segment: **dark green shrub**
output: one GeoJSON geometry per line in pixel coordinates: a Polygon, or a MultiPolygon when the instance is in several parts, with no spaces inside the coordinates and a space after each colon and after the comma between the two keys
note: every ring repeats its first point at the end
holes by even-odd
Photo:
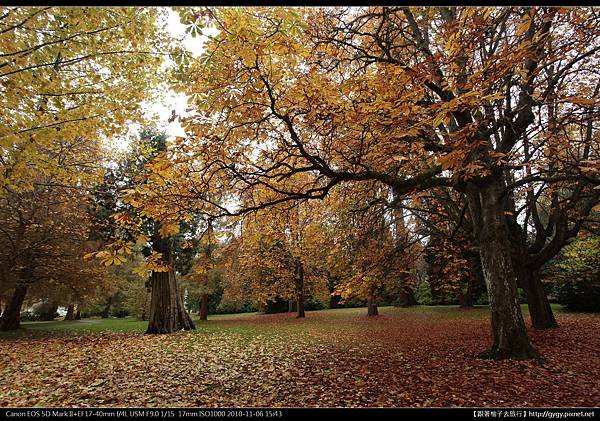
{"type": "Polygon", "coordinates": [[[21,322],[32,321],[40,321],[41,319],[40,314],[32,311],[24,311],[26,312],[21,312],[20,316],[20,320],[21,322]]]}
{"type": "Polygon", "coordinates": [[[305,310],[307,311],[322,310],[328,308],[327,303],[324,302],[318,298],[310,296],[305,301],[305,310]]]}
{"type": "Polygon", "coordinates": [[[572,281],[565,281],[557,284],[555,288],[555,293],[559,303],[563,304],[567,309],[573,311],[596,312],[600,312],[600,284],[594,284],[589,281],[581,279],[577,279],[572,281]]]}
{"type": "Polygon", "coordinates": [[[554,294],[558,302],[562,304],[569,310],[576,311],[600,312],[600,237],[589,237],[582,239],[578,239],[566,247],[557,258],[552,261],[544,270],[544,278],[554,284],[554,294]]]}
{"type": "Polygon", "coordinates": [[[432,294],[430,284],[426,281],[422,281],[418,282],[415,291],[415,298],[420,305],[432,305],[432,294]]]}
{"type": "Polygon", "coordinates": [[[487,291],[483,291],[475,301],[474,305],[489,305],[489,300],[488,296],[487,291]]]}
{"type": "Polygon", "coordinates": [[[34,318],[39,321],[51,321],[58,317],[58,305],[50,302],[46,300],[41,302],[33,305],[30,311],[32,314],[25,317],[30,317],[34,318]]]}

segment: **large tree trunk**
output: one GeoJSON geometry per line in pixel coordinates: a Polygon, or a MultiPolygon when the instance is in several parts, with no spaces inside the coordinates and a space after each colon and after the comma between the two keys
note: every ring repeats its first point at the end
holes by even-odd
{"type": "Polygon", "coordinates": [[[23,285],[17,285],[13,294],[0,319],[0,331],[6,331],[15,330],[20,327],[20,314],[27,291],[27,286],[23,285]]]}
{"type": "Polygon", "coordinates": [[[152,292],[151,295],[151,304],[148,328],[146,334],[170,333],[182,330],[188,330],[195,329],[195,325],[186,311],[178,291],[176,279],[173,269],[166,272],[152,272],[151,279],[152,292]]]}
{"type": "Polygon", "coordinates": [[[70,304],[67,308],[67,312],[64,319],[66,321],[70,321],[75,320],[74,304],[70,304]]]}
{"type": "MultiPolygon", "coordinates": [[[[559,327],[556,320],[541,281],[539,267],[552,258],[556,253],[546,254],[545,258],[540,261],[536,258],[535,252],[532,256],[528,241],[528,237],[519,224],[515,217],[508,220],[513,247],[512,252],[513,264],[516,268],[517,280],[517,285],[525,291],[532,325],[535,329],[546,329],[559,327]]],[[[550,226],[545,229],[541,226],[536,225],[536,237],[534,242],[533,249],[540,248],[538,254],[551,249],[548,241],[550,226]]],[[[533,191],[528,190],[528,200],[531,208],[537,206],[533,191]]],[[[509,212],[516,214],[514,200],[510,197],[509,212]]],[[[561,233],[554,231],[553,241],[561,233]]],[[[563,237],[563,243],[556,249],[557,253],[566,241],[563,237]]]]}
{"type": "Polygon", "coordinates": [[[153,249],[162,254],[162,257],[169,267],[169,271],[161,272],[153,271],[150,278],[151,293],[151,297],[148,329],[147,327],[146,334],[172,333],[181,330],[191,330],[196,328],[185,308],[180,294],[179,294],[177,282],[174,270],[174,260],[171,254],[171,247],[169,239],[162,239],[156,230],[152,237],[153,249]]]}
{"type": "Polygon", "coordinates": [[[208,310],[208,294],[204,293],[203,293],[201,297],[200,304],[199,312],[200,320],[206,321],[207,320],[208,310]]]}
{"type": "Polygon", "coordinates": [[[525,266],[521,266],[518,271],[518,277],[519,283],[526,293],[532,327],[536,329],[546,329],[559,327],[557,323],[539,275],[539,271],[525,266]]]}
{"type": "Polygon", "coordinates": [[[467,193],[470,211],[474,217],[474,226],[484,275],[487,287],[490,306],[493,343],[489,350],[481,354],[482,357],[501,359],[509,358],[520,359],[536,358],[540,356],[530,343],[517,297],[516,277],[513,268],[509,236],[502,201],[502,183],[500,178],[489,177],[481,186],[469,186],[467,193]]]}
{"type": "Polygon", "coordinates": [[[374,294],[369,294],[367,300],[367,315],[370,316],[378,316],[378,311],[377,302],[376,298],[374,294]]]}

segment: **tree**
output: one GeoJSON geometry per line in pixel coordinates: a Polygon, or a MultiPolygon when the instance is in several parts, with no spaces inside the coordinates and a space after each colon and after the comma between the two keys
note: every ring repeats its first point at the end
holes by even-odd
{"type": "Polygon", "coordinates": [[[2,153],[0,185],[17,191],[31,189],[37,173],[53,174],[64,183],[69,168],[54,160],[46,160],[43,150],[54,149],[57,142],[72,142],[76,137],[96,141],[122,133],[128,121],[141,121],[142,115],[139,104],[148,97],[148,91],[160,78],[159,68],[164,54],[168,54],[171,46],[163,41],[168,39],[155,22],[161,12],[155,8],[1,7],[0,13],[0,81],[2,88],[0,106],[4,112],[0,116],[0,146],[2,153]]]}
{"type": "Polygon", "coordinates": [[[582,236],[565,248],[562,253],[545,269],[545,278],[554,284],[554,288],[558,299],[567,309],[574,311],[600,311],[600,237],[596,236],[582,236]]]}
{"type": "Polygon", "coordinates": [[[88,231],[86,209],[89,191],[100,175],[101,141],[103,137],[123,133],[126,121],[141,121],[140,103],[158,78],[162,52],[168,53],[169,45],[161,42],[166,39],[155,24],[157,9],[112,8],[1,7],[0,14],[0,105],[4,111],[0,116],[0,210],[5,225],[2,235],[8,247],[4,250],[0,290],[14,287],[14,293],[0,323],[1,330],[14,329],[19,326],[19,312],[30,286],[34,284],[41,290],[44,284],[60,286],[86,276],[92,265],[81,263],[82,254],[94,248],[86,242],[88,231]],[[154,35],[161,41],[154,45],[154,35]]]}
{"type": "MultiPolygon", "coordinates": [[[[507,212],[513,247],[513,258],[517,273],[518,284],[526,291],[533,328],[542,329],[558,327],[541,280],[541,271],[582,229],[586,229],[598,219],[590,213],[600,199],[600,191],[597,187],[598,180],[591,176],[597,163],[598,141],[593,138],[592,120],[577,121],[580,117],[571,115],[583,111],[584,115],[593,113],[588,106],[582,110],[564,106],[559,100],[548,105],[550,115],[547,127],[540,125],[537,129],[551,145],[541,154],[537,148],[531,150],[529,138],[524,138],[525,170],[526,176],[513,183],[519,187],[513,191],[507,204],[507,212]],[[560,134],[555,120],[558,110],[562,110],[562,130],[560,134]],[[560,152],[554,144],[558,137],[561,143],[560,152]]],[[[592,95],[597,96],[600,87],[598,82],[592,95]]],[[[548,74],[554,74],[551,67],[548,74]]]]}
{"type": "Polygon", "coordinates": [[[402,211],[398,209],[390,210],[383,199],[390,191],[382,186],[367,184],[330,196],[328,201],[331,214],[327,218],[333,226],[330,232],[332,247],[328,256],[330,270],[338,281],[334,291],[345,299],[354,298],[365,299],[367,303],[367,316],[378,316],[377,302],[383,291],[394,291],[399,294],[398,300],[400,304],[406,306],[414,304],[412,270],[414,266],[414,260],[419,254],[407,233],[402,211]]]}
{"type": "MultiPolygon", "coordinates": [[[[550,140],[536,130],[536,110],[543,126],[551,120],[561,128],[571,124],[583,124],[596,116],[597,93],[593,89],[597,69],[594,53],[600,49],[594,29],[598,16],[594,9],[524,8],[434,8],[378,7],[355,9],[203,9],[189,18],[201,26],[207,22],[216,26],[220,34],[208,40],[203,58],[179,70],[179,88],[190,95],[198,113],[185,122],[188,138],[179,140],[157,165],[173,165],[171,183],[152,185],[152,195],[141,193],[144,211],[159,215],[167,202],[171,212],[189,213],[189,209],[212,216],[239,215],[291,201],[325,198],[336,186],[376,181],[394,189],[397,198],[444,185],[464,194],[473,223],[473,235],[481,261],[491,309],[492,347],[482,355],[495,358],[530,358],[539,356],[529,341],[518,301],[510,231],[506,212],[511,191],[530,180],[522,170],[525,144],[548,157],[570,139],[558,135],[550,140]],[[208,192],[234,198],[241,194],[253,199],[234,209],[216,205],[214,200],[205,200],[208,192]],[[555,117],[548,119],[548,112],[558,100],[564,105],[555,117]],[[306,178],[304,184],[286,183],[301,174],[306,178]],[[252,192],[258,189],[274,193],[263,197],[252,192]],[[574,77],[578,82],[568,88],[574,77]]],[[[588,159],[574,161],[578,178],[595,187],[599,182],[588,169],[597,167],[595,146],[590,145],[588,159]]],[[[553,182],[572,175],[549,160],[534,176],[553,182]]],[[[598,139],[592,127],[591,144],[598,139]]]]}
{"type": "Polygon", "coordinates": [[[402,207],[408,211],[417,219],[419,228],[423,235],[428,237],[425,253],[428,281],[431,287],[432,297],[436,303],[447,303],[447,294],[456,295],[462,308],[472,306],[475,300],[485,290],[485,284],[478,252],[474,243],[472,223],[464,195],[442,187],[414,196],[412,200],[402,207]]]}
{"type": "Polygon", "coordinates": [[[105,318],[112,316],[123,317],[131,315],[141,320],[148,320],[150,299],[147,273],[140,270],[144,263],[144,257],[138,245],[124,263],[107,267],[103,265],[101,266],[105,280],[99,289],[90,294],[84,299],[77,300],[78,306],[88,316],[93,315],[105,318]]]}
{"type": "Polygon", "coordinates": [[[49,313],[54,314],[62,292],[88,289],[102,277],[95,266],[83,263],[83,256],[91,247],[88,241],[89,221],[87,217],[87,198],[85,193],[74,192],[69,189],[53,187],[40,187],[32,192],[13,193],[0,198],[0,219],[2,227],[0,232],[7,246],[0,254],[2,270],[2,283],[4,288],[15,288],[10,301],[0,320],[0,330],[13,330],[19,327],[19,315],[28,290],[35,285],[37,290],[29,292],[31,297],[49,298],[52,308],[49,313]]]}
{"type": "Polygon", "coordinates": [[[237,295],[238,300],[251,300],[260,305],[265,305],[278,299],[294,301],[298,318],[305,317],[304,303],[307,296],[311,294],[324,295],[326,288],[326,270],[324,266],[326,253],[321,220],[320,208],[317,203],[299,202],[257,213],[244,217],[241,226],[241,234],[237,252],[231,262],[227,277],[228,281],[225,290],[229,297],[237,295]]]}
{"type": "MultiPolygon", "coordinates": [[[[181,225],[178,220],[151,218],[146,213],[137,211],[135,198],[126,197],[112,203],[114,219],[120,228],[112,232],[112,242],[106,245],[104,250],[92,254],[106,266],[119,265],[125,262],[135,246],[141,247],[146,257],[137,273],[141,274],[150,272],[149,286],[151,290],[151,296],[148,327],[146,333],[153,334],[195,329],[195,326],[184,306],[176,278],[176,244],[180,239],[176,238],[180,231],[181,225]]],[[[153,167],[154,163],[148,163],[155,157],[163,153],[166,147],[166,135],[152,130],[143,130],[140,134],[140,140],[120,165],[120,173],[116,174],[121,193],[143,187],[155,174],[147,169],[153,167]]]]}
{"type": "Polygon", "coordinates": [[[200,320],[204,321],[207,320],[209,308],[209,296],[219,290],[223,269],[221,260],[223,259],[218,255],[219,241],[215,234],[212,222],[209,222],[208,227],[200,239],[199,243],[199,251],[191,269],[185,278],[186,282],[186,289],[192,298],[197,298],[199,302],[199,312],[200,320]]]}

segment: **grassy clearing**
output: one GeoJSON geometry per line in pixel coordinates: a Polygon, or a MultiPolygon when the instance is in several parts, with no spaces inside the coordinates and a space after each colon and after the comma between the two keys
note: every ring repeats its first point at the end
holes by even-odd
{"type": "Polygon", "coordinates": [[[308,312],[305,320],[297,320],[293,314],[259,315],[255,313],[211,316],[208,322],[198,322],[196,331],[162,335],[142,335],[147,323],[128,319],[115,319],[26,323],[21,331],[0,337],[0,365],[3,369],[0,385],[0,406],[206,406],[229,407],[270,406],[596,406],[600,400],[600,357],[597,351],[600,344],[600,315],[566,313],[556,309],[560,328],[541,332],[530,330],[532,341],[548,360],[542,367],[531,361],[489,361],[476,358],[477,354],[490,344],[488,308],[422,307],[406,308],[382,307],[378,318],[368,318],[364,308],[308,312]]]}
{"type": "MultiPolygon", "coordinates": [[[[65,321],[61,320],[41,322],[23,322],[21,330],[10,332],[0,332],[0,338],[19,337],[25,335],[33,335],[42,332],[83,334],[98,332],[144,332],[147,326],[147,322],[128,317],[126,318],[113,318],[103,319],[97,318],[78,321],[65,321]]],[[[471,318],[484,318],[489,316],[489,310],[487,306],[477,306],[467,309],[462,309],[457,306],[415,306],[410,308],[388,307],[380,307],[381,315],[421,314],[452,319],[471,318]]],[[[194,314],[193,318],[199,329],[210,331],[221,328],[239,330],[242,334],[245,328],[252,330],[255,323],[249,324],[243,322],[249,320],[254,321],[254,317],[262,317],[267,320],[274,315],[261,315],[257,313],[241,313],[239,314],[228,314],[210,315],[208,321],[200,322],[194,314]]],[[[309,320],[311,314],[326,314],[330,321],[352,317],[360,317],[366,312],[366,308],[350,308],[348,309],[337,309],[307,312],[309,320]]],[[[552,303],[553,312],[558,313],[566,313],[562,306],[552,303]]],[[[527,314],[527,305],[523,304],[522,308],[523,314],[527,314]]]]}

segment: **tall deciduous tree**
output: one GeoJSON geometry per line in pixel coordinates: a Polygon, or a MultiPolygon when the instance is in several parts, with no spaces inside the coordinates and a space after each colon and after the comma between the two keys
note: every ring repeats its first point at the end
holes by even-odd
{"type": "Polygon", "coordinates": [[[55,303],[59,303],[59,291],[88,291],[93,283],[102,280],[96,268],[83,262],[84,253],[94,247],[88,242],[89,224],[86,194],[66,188],[48,187],[38,187],[32,192],[13,193],[0,197],[0,235],[5,245],[0,254],[0,265],[2,269],[2,287],[14,291],[7,306],[0,319],[0,330],[13,330],[18,328],[20,324],[19,316],[28,291],[31,297],[50,298],[55,303]]]}
{"type": "Polygon", "coordinates": [[[58,179],[68,178],[68,168],[63,163],[46,159],[43,151],[62,141],[71,142],[78,137],[94,140],[123,133],[127,122],[141,120],[140,103],[147,98],[160,74],[159,68],[163,54],[169,54],[168,38],[160,30],[157,20],[159,8],[30,7],[0,7],[0,14],[0,107],[3,111],[0,115],[0,185],[19,190],[32,188],[34,179],[39,172],[56,174],[58,179]]]}
{"type": "MultiPolygon", "coordinates": [[[[540,151],[547,158],[537,166],[535,176],[552,182],[574,175],[553,161],[553,153],[569,143],[569,137],[559,135],[570,125],[583,125],[597,116],[597,62],[595,54],[600,51],[596,10],[589,8],[567,9],[540,7],[508,8],[448,8],[377,7],[354,9],[205,9],[188,16],[197,24],[205,21],[216,26],[220,33],[207,41],[204,57],[178,72],[180,90],[189,94],[198,113],[186,120],[187,139],[180,139],[156,166],[170,166],[170,183],[155,183],[150,193],[135,192],[147,213],[160,215],[169,203],[169,212],[198,212],[213,215],[239,215],[290,201],[325,198],[337,185],[351,185],[367,181],[388,185],[398,197],[445,185],[465,195],[473,225],[473,236],[479,253],[491,308],[492,346],[484,355],[496,358],[530,358],[539,356],[528,339],[517,296],[516,271],[512,257],[512,241],[506,211],[511,192],[527,180],[523,149],[540,151]],[[251,199],[236,208],[219,205],[225,201],[207,200],[207,192],[217,192],[222,198],[243,196],[251,199]],[[535,128],[554,125],[553,134],[546,135],[535,128]],[[306,179],[301,185],[293,182],[300,173],[306,179]],[[272,195],[257,194],[267,189],[272,195]]],[[[599,184],[590,169],[597,168],[597,131],[593,128],[586,152],[568,160],[588,189],[599,184]]]]}
{"type": "MultiPolygon", "coordinates": [[[[195,326],[185,308],[176,277],[176,243],[182,239],[178,237],[181,225],[178,220],[151,218],[145,213],[137,211],[135,198],[127,197],[123,200],[120,199],[110,205],[113,209],[113,217],[118,227],[110,235],[112,242],[106,245],[105,249],[93,254],[106,266],[123,264],[135,246],[141,247],[147,257],[137,273],[146,274],[150,273],[149,286],[151,290],[151,298],[147,333],[171,333],[182,329],[187,330],[194,329],[195,326]]],[[[134,144],[133,148],[120,165],[120,169],[116,174],[116,182],[120,184],[118,191],[121,195],[136,188],[143,189],[149,180],[154,181],[161,173],[151,172],[148,168],[156,169],[156,164],[149,163],[154,157],[162,155],[166,147],[166,135],[152,130],[143,130],[138,143],[134,144]]],[[[167,171],[169,168],[161,168],[160,171],[167,171]]]]}
{"type": "Polygon", "coordinates": [[[161,55],[169,53],[168,37],[164,37],[157,24],[158,9],[107,8],[0,7],[0,192],[1,212],[7,223],[2,235],[10,246],[5,250],[2,283],[9,282],[14,289],[9,312],[5,312],[2,323],[3,330],[18,327],[18,314],[29,285],[48,278],[57,280],[86,275],[77,267],[82,253],[90,250],[82,244],[88,234],[86,211],[87,192],[95,184],[101,172],[101,138],[121,133],[126,130],[125,122],[141,120],[140,104],[158,80],[161,55]]]}
{"type": "Polygon", "coordinates": [[[345,299],[352,298],[366,299],[367,305],[367,315],[372,316],[378,315],[377,304],[383,290],[394,291],[399,294],[398,301],[401,305],[413,305],[414,298],[412,293],[414,260],[419,254],[412,239],[407,232],[403,215],[401,210],[387,208],[385,199],[390,189],[375,183],[365,183],[350,189],[346,189],[331,195],[328,199],[328,220],[332,226],[328,238],[332,245],[328,255],[329,269],[338,281],[334,291],[345,299]]]}
{"type": "Polygon", "coordinates": [[[249,299],[261,306],[278,299],[294,301],[298,318],[305,317],[304,303],[308,295],[323,296],[326,290],[326,270],[324,266],[327,247],[323,233],[322,214],[317,203],[302,202],[292,203],[246,216],[241,225],[241,233],[234,265],[229,270],[229,285],[225,290],[230,296],[237,290],[239,300],[249,299]],[[249,297],[240,296],[245,290],[249,297]]]}

